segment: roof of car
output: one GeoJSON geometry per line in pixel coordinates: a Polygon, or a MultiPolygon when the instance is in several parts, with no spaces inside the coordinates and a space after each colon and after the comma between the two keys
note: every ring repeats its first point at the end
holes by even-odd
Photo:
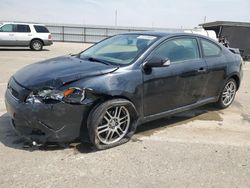
{"type": "MultiPolygon", "coordinates": [[[[142,31],[140,32],[135,32],[123,33],[126,34],[130,34],[145,35],[149,35],[159,37],[163,37],[178,36],[196,36],[198,37],[209,38],[203,35],[190,33],[178,32],[170,32],[154,31],[142,31]]],[[[210,37],[209,39],[211,39],[210,37]]]]}
{"type": "Polygon", "coordinates": [[[44,24],[35,23],[31,23],[19,22],[3,22],[0,24],[4,25],[2,24],[19,24],[32,25],[39,25],[44,26],[44,24]]]}

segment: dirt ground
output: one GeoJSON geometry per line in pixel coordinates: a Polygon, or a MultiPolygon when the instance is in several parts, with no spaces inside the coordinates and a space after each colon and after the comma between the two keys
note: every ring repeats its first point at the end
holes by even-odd
{"type": "Polygon", "coordinates": [[[71,43],[56,43],[40,52],[34,52],[24,48],[0,48],[0,187],[69,187],[170,187],[250,187],[250,71],[250,62],[246,62],[244,66],[244,78],[240,89],[237,94],[235,101],[229,109],[219,111],[210,105],[165,119],[148,123],[140,127],[130,142],[115,148],[103,151],[93,151],[87,144],[73,143],[70,148],[64,149],[56,147],[40,150],[36,148],[23,149],[23,140],[14,133],[10,126],[4,103],[4,94],[9,77],[24,66],[41,60],[66,54],[79,52],[88,46],[87,44],[71,43]]]}

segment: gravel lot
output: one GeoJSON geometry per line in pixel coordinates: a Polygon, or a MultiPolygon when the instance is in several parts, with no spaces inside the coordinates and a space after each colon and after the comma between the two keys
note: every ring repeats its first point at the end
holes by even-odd
{"type": "Polygon", "coordinates": [[[11,129],[4,105],[4,94],[9,77],[19,69],[24,66],[40,60],[80,51],[88,46],[87,44],[69,43],[56,43],[40,52],[35,52],[21,48],[0,48],[0,187],[94,187],[250,187],[250,71],[250,62],[246,62],[244,66],[244,79],[232,106],[225,110],[218,111],[211,106],[207,106],[168,118],[148,123],[140,127],[133,139],[127,144],[105,151],[94,151],[86,144],[73,143],[70,148],[64,149],[56,147],[43,150],[32,148],[27,149],[23,148],[23,142],[11,129]]]}

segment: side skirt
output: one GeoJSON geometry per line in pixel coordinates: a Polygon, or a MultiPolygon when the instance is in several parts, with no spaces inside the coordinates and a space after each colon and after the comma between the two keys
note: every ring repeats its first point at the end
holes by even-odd
{"type": "Polygon", "coordinates": [[[170,110],[156,114],[147,116],[143,118],[141,119],[143,120],[139,121],[141,125],[143,123],[144,123],[158,119],[166,117],[177,113],[185,111],[199,107],[209,103],[217,102],[219,98],[219,96],[215,97],[212,97],[202,100],[196,102],[196,103],[181,107],[171,110],[170,110]]]}

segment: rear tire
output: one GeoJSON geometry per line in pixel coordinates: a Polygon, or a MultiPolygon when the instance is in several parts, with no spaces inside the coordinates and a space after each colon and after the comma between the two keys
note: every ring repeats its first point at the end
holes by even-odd
{"type": "Polygon", "coordinates": [[[232,78],[230,78],[225,84],[222,91],[221,92],[218,102],[216,104],[217,107],[221,109],[224,109],[230,106],[234,100],[236,93],[237,89],[237,85],[235,80],[232,78]]]}
{"type": "Polygon", "coordinates": [[[36,40],[32,40],[30,44],[30,48],[35,51],[41,51],[43,48],[43,42],[41,40],[35,39],[36,40]]]}
{"type": "Polygon", "coordinates": [[[88,118],[87,124],[89,136],[91,142],[97,150],[101,150],[111,148],[128,142],[136,130],[137,124],[137,114],[133,104],[129,101],[124,99],[114,99],[105,102],[101,104],[92,110],[88,118]]]}

